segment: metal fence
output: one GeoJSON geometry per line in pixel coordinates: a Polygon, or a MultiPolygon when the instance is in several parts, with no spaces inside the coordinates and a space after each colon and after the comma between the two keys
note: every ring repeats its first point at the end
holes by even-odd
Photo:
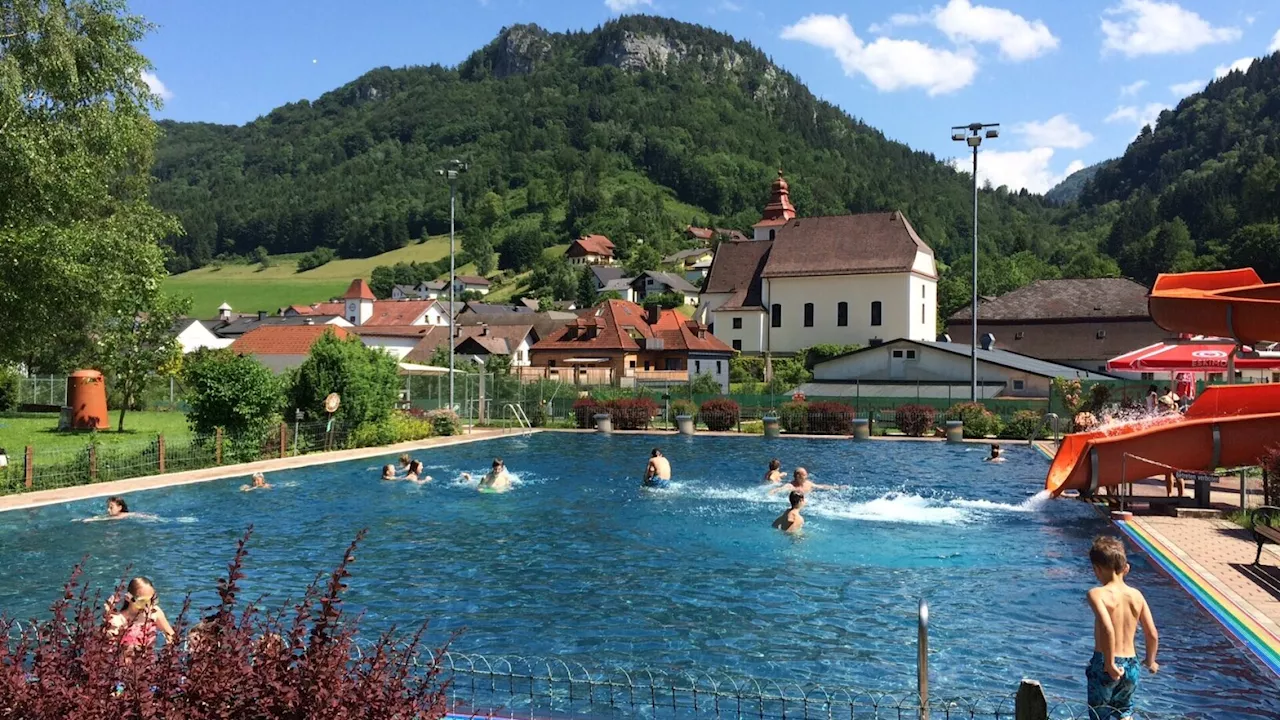
{"type": "Polygon", "coordinates": [[[20,377],[18,382],[17,405],[34,405],[63,407],[66,403],[67,379],[66,375],[50,375],[46,376],[20,377]]]}

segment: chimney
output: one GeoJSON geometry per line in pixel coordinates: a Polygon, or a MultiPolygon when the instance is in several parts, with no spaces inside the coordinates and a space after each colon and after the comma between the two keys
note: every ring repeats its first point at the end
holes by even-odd
{"type": "Polygon", "coordinates": [[[268,313],[264,310],[259,310],[257,313],[257,317],[259,322],[264,321],[267,317],[268,313]]]}
{"type": "Polygon", "coordinates": [[[992,333],[985,333],[981,339],[981,347],[985,350],[995,350],[996,338],[992,333]]]}
{"type": "Polygon", "coordinates": [[[484,337],[489,335],[489,327],[486,325],[482,325],[480,331],[480,336],[484,337]]]}
{"type": "Polygon", "coordinates": [[[646,322],[650,325],[654,325],[658,323],[661,315],[661,306],[655,303],[650,305],[645,306],[646,314],[646,322]]]}
{"type": "Polygon", "coordinates": [[[221,322],[229,322],[232,309],[230,305],[224,302],[218,308],[218,317],[221,322]]]}

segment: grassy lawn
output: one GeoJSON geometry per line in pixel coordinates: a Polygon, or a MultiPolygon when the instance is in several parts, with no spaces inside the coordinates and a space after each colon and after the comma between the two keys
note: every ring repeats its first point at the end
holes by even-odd
{"type": "MultiPolygon", "coordinates": [[[[81,449],[88,441],[88,434],[81,432],[57,432],[58,415],[45,413],[18,413],[0,415],[0,446],[6,449],[11,459],[20,458],[26,445],[34,446],[37,453],[47,450],[81,449]]],[[[190,435],[185,415],[179,412],[127,412],[125,419],[125,432],[115,432],[119,414],[113,410],[110,417],[112,429],[98,432],[98,441],[106,445],[153,439],[159,432],[174,438],[190,435]]]]}

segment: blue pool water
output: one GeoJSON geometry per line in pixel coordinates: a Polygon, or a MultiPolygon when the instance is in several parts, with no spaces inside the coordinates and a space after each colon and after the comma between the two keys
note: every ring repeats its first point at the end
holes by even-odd
{"type": "MultiPolygon", "coordinates": [[[[1040,679],[1054,695],[1081,697],[1084,665],[1091,651],[1091,615],[1081,599],[1094,579],[1084,554],[1092,537],[1108,526],[1091,508],[1072,501],[1035,502],[1048,461],[1028,447],[1012,447],[1003,466],[981,463],[986,448],[923,443],[743,438],[664,438],[543,433],[419,452],[435,482],[425,486],[379,481],[382,458],[272,473],[270,492],[239,493],[242,478],[133,494],[130,506],[161,519],[80,523],[101,510],[102,499],[0,514],[0,541],[9,575],[0,587],[0,610],[17,617],[42,614],[74,563],[87,553],[91,580],[109,587],[128,564],[155,579],[164,605],[174,612],[187,592],[197,607],[214,603],[213,588],[246,525],[255,525],[244,598],[264,594],[275,604],[297,595],[316,574],[330,569],[358,529],[370,529],[353,570],[349,601],[365,612],[368,632],[431,618],[433,638],[464,628],[454,649],[487,654],[553,657],[598,669],[620,667],[772,678],[842,687],[903,691],[914,689],[916,605],[922,596],[930,602],[934,695],[1010,693],[1022,676],[1040,679]],[[786,502],[782,494],[767,499],[759,481],[771,456],[809,468],[816,482],[850,484],[852,489],[815,494],[803,537],[787,537],[769,527],[786,502]],[[457,479],[461,472],[482,473],[494,455],[503,456],[520,481],[507,495],[481,494],[457,479]],[[638,489],[648,449],[661,442],[675,469],[676,488],[659,492],[638,489]]],[[[1140,707],[1158,712],[1201,712],[1210,717],[1277,717],[1280,687],[1144,556],[1132,554],[1132,582],[1146,592],[1161,630],[1161,674],[1143,679],[1140,707]]]]}

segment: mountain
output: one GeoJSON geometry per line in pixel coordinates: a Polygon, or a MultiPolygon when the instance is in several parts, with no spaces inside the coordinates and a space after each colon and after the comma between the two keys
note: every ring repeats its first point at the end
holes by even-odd
{"type": "MultiPolygon", "coordinates": [[[[539,249],[585,233],[606,233],[634,265],[651,261],[635,240],[661,253],[680,248],[680,230],[688,223],[745,229],[757,220],[779,166],[785,171],[802,216],[902,209],[944,262],[956,264],[960,283],[971,232],[971,192],[968,178],[931,154],[912,150],[821,99],[750,44],[703,27],[655,17],[627,16],[587,32],[552,33],[532,25],[511,26],[459,65],[376,69],[312,102],[291,103],[242,126],[164,122],[155,169],[154,202],[180,217],[186,236],[173,238],[175,272],[203,265],[220,255],[247,256],[260,247],[275,255],[329,245],[344,257],[370,256],[448,229],[449,192],[436,170],[453,157],[471,165],[458,181],[458,225],[476,257],[496,248],[503,266],[525,271],[539,249]]],[[[1099,260],[1090,235],[1065,233],[1041,198],[1000,188],[983,192],[981,206],[982,253],[993,259],[993,277],[1035,277],[1071,263],[1089,275],[1099,260]],[[1021,274],[999,269],[1010,262],[1027,264],[1021,274]]]]}
{"type": "Polygon", "coordinates": [[[1047,192],[1044,197],[1046,201],[1054,205],[1065,205],[1078,199],[1088,181],[1092,179],[1100,169],[1112,161],[1103,161],[1081,169],[1069,175],[1047,192]]]}
{"type": "Polygon", "coordinates": [[[1162,112],[1155,128],[1145,127],[1120,158],[1101,168],[1085,186],[1078,200],[1083,212],[1114,217],[1103,245],[1125,274],[1149,282],[1158,272],[1252,266],[1267,280],[1280,281],[1280,111],[1280,53],[1255,60],[1245,72],[1234,71],[1210,83],[1203,91],[1183,99],[1175,109],[1162,112]]]}

